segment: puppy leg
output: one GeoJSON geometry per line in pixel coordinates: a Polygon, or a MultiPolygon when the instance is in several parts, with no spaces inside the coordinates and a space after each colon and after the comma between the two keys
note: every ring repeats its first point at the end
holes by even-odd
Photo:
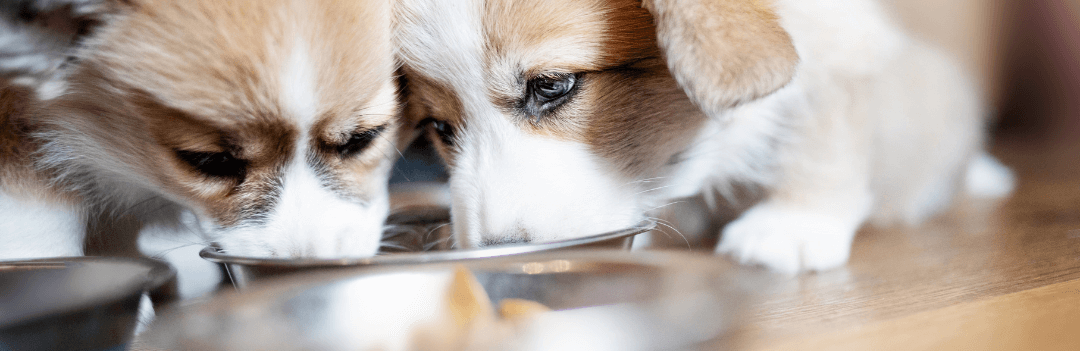
{"type": "Polygon", "coordinates": [[[1004,197],[1011,193],[1015,186],[1015,176],[1009,168],[1002,164],[992,156],[983,151],[970,161],[967,167],[965,177],[965,189],[967,193],[977,198],[987,198],[991,199],[1004,197]]]}
{"type": "Polygon", "coordinates": [[[828,209],[805,205],[787,203],[783,201],[767,201],[753,207],[723,229],[721,241],[717,252],[729,254],[743,264],[758,264],[783,273],[793,274],[803,271],[817,271],[826,270],[843,265],[849,257],[851,244],[857,230],[869,211],[869,192],[860,195],[855,193],[850,199],[835,199],[834,203],[828,204],[824,201],[819,205],[839,207],[837,203],[850,203],[850,209],[845,213],[838,208],[828,209]]]}
{"type": "Polygon", "coordinates": [[[888,63],[888,68],[870,86],[878,97],[874,102],[875,141],[872,185],[875,193],[875,209],[871,219],[878,224],[895,224],[918,225],[944,211],[953,203],[957,194],[965,191],[976,198],[991,198],[1004,196],[1011,191],[1013,180],[1009,170],[981,150],[985,137],[984,106],[971,79],[947,57],[935,49],[913,41],[903,52],[902,58],[888,63]]]}
{"type": "Polygon", "coordinates": [[[723,229],[717,252],[730,255],[742,263],[763,265],[774,270],[791,274],[809,270],[817,271],[830,269],[843,265],[849,257],[851,244],[857,230],[869,215],[872,205],[872,193],[869,186],[867,142],[855,128],[860,128],[855,124],[834,120],[824,122],[801,135],[809,136],[792,147],[782,164],[781,178],[764,200],[751,208],[723,229]]]}

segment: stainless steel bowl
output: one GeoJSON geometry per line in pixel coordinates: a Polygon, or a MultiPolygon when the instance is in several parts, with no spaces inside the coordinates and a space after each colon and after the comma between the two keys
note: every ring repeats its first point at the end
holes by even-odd
{"type": "Polygon", "coordinates": [[[120,350],[130,341],[136,326],[139,306],[143,293],[148,293],[158,307],[176,300],[176,271],[166,263],[150,259],[92,257],[68,257],[17,261],[0,261],[0,350],[120,350]]]}
{"type": "MultiPolygon", "coordinates": [[[[257,280],[280,275],[318,270],[381,266],[390,265],[408,265],[438,262],[458,261],[532,253],[595,248],[612,248],[629,250],[634,236],[652,230],[656,225],[654,221],[646,220],[632,227],[607,233],[567,240],[543,243],[508,245],[482,249],[450,250],[444,245],[426,248],[435,251],[391,253],[365,258],[319,259],[292,259],[247,257],[228,255],[209,247],[202,250],[199,256],[211,261],[224,264],[235,286],[242,288],[257,280]]],[[[424,212],[400,212],[396,215],[399,223],[406,221],[402,225],[407,227],[422,228],[414,231],[437,243],[445,243],[448,232],[448,228],[440,217],[447,210],[427,208],[424,212]],[[442,230],[441,234],[432,235],[428,228],[437,228],[433,231],[442,230]]]]}
{"type": "Polygon", "coordinates": [[[143,338],[148,346],[164,349],[231,350],[265,349],[286,350],[455,350],[465,349],[518,350],[718,350],[729,346],[730,332],[740,323],[739,311],[752,291],[760,287],[762,276],[711,256],[690,253],[592,250],[538,253],[447,262],[333,271],[274,279],[245,290],[224,293],[207,302],[176,309],[157,319],[143,338]],[[464,344],[441,328],[451,328],[461,319],[439,320],[436,313],[446,298],[446,290],[439,287],[459,264],[471,270],[494,303],[509,297],[537,301],[555,310],[508,329],[486,329],[473,336],[484,342],[464,344]]]}

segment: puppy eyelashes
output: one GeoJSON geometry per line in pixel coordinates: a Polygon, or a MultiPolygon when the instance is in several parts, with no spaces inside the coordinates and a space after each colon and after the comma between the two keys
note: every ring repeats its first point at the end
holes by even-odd
{"type": "Polygon", "coordinates": [[[344,144],[337,146],[337,152],[344,158],[350,157],[364,150],[385,130],[386,126],[382,125],[365,131],[352,134],[344,144]]]}
{"type": "Polygon", "coordinates": [[[175,150],[177,157],[184,162],[199,172],[209,177],[242,180],[246,175],[247,161],[238,158],[229,152],[204,152],[181,150],[175,150]]]}
{"type": "Polygon", "coordinates": [[[543,76],[529,80],[529,85],[534,94],[539,102],[544,103],[548,103],[553,101],[566,95],[575,85],[577,76],[570,74],[561,74],[552,76],[543,76]]]}
{"type": "Polygon", "coordinates": [[[549,114],[567,101],[577,89],[578,86],[579,74],[561,73],[542,75],[531,79],[527,82],[525,95],[519,107],[523,109],[526,115],[535,119],[537,123],[542,116],[549,114]]]}
{"type": "Polygon", "coordinates": [[[427,118],[418,124],[422,127],[430,128],[444,145],[448,147],[453,147],[454,143],[454,132],[453,127],[446,122],[432,118],[427,118]]]}

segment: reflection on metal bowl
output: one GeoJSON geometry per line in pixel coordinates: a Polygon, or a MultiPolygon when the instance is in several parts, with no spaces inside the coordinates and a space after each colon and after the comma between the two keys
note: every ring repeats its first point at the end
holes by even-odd
{"type": "Polygon", "coordinates": [[[457,250],[451,236],[448,187],[445,183],[431,182],[393,184],[390,191],[392,213],[387,220],[388,226],[383,238],[383,245],[378,256],[363,258],[320,259],[291,259],[235,256],[220,252],[212,247],[205,248],[199,253],[202,258],[225,265],[235,287],[242,288],[255,281],[271,277],[299,272],[393,265],[405,265],[425,263],[456,261],[521,254],[591,248],[630,249],[635,236],[654,230],[656,223],[648,219],[632,227],[607,233],[562,241],[530,244],[509,245],[480,249],[457,250]]]}
{"type": "Polygon", "coordinates": [[[145,336],[148,346],[168,349],[233,350],[265,349],[286,350],[501,350],[510,349],[533,350],[579,349],[586,350],[717,350],[729,346],[729,333],[737,325],[739,308],[761,282],[752,274],[714,257],[690,253],[589,250],[537,253],[459,261],[318,272],[273,279],[244,290],[221,294],[212,300],[173,311],[159,318],[145,336]],[[533,300],[554,310],[535,315],[528,322],[503,328],[472,329],[446,307],[455,300],[442,288],[456,267],[469,268],[493,303],[510,298],[533,300]]]}
{"type": "Polygon", "coordinates": [[[156,306],[175,301],[176,297],[176,271],[165,262],[149,259],[91,257],[67,257],[59,258],[13,261],[0,261],[0,350],[105,350],[122,349],[130,340],[135,329],[139,306],[144,293],[149,293],[156,306]]]}

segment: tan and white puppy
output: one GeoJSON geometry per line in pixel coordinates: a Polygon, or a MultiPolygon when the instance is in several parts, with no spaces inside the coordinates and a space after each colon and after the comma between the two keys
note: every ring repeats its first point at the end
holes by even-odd
{"type": "Polygon", "coordinates": [[[0,120],[0,258],[79,255],[93,247],[135,244],[109,243],[155,223],[184,221],[189,215],[208,240],[232,254],[281,257],[367,256],[376,253],[388,208],[387,180],[399,138],[409,138],[400,132],[389,0],[98,0],[12,1],[4,16],[0,42],[6,42],[0,64],[7,79],[0,101],[4,107],[0,120]]]}
{"type": "Polygon", "coordinates": [[[510,242],[548,241],[603,232],[632,225],[672,199],[747,184],[763,188],[766,197],[725,228],[718,250],[747,263],[761,264],[786,272],[830,269],[846,262],[855,232],[869,218],[917,223],[946,206],[966,174],[971,189],[984,194],[1004,195],[1012,184],[1007,170],[983,154],[983,113],[977,95],[962,72],[936,51],[902,33],[872,0],[464,0],[460,1],[402,0],[396,9],[395,36],[412,90],[432,118],[430,132],[451,168],[454,230],[460,243],[471,248],[510,242]]]}

